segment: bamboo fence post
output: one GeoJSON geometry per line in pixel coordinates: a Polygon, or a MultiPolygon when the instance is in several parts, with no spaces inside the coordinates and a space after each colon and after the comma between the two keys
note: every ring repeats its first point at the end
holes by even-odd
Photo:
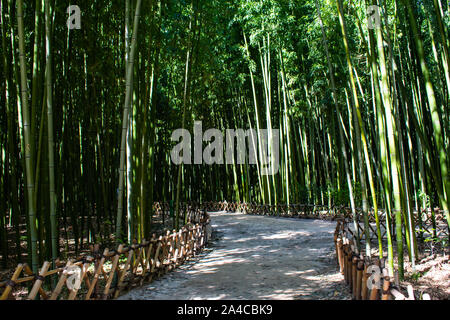
{"type": "Polygon", "coordinates": [[[367,273],[368,265],[370,265],[371,264],[366,262],[368,261],[363,261],[364,266],[362,282],[361,297],[362,300],[367,300],[368,296],[368,291],[367,282],[369,278],[370,275],[367,273]]]}
{"type": "Polygon", "coordinates": [[[106,248],[94,273],[93,279],[87,293],[85,297],[85,300],[90,300],[91,295],[98,280],[99,275],[103,268],[103,264],[104,264],[106,257],[109,252],[109,250],[110,249],[106,248]]]}
{"type": "Polygon", "coordinates": [[[158,240],[158,244],[156,250],[154,258],[154,262],[151,269],[151,273],[154,273],[157,268],[159,268],[160,265],[159,256],[161,250],[162,244],[162,236],[160,236],[158,240]]]}
{"type": "Polygon", "coordinates": [[[383,285],[383,289],[382,300],[390,300],[390,278],[391,277],[388,276],[384,277],[383,285]]]}
{"type": "Polygon", "coordinates": [[[347,244],[347,281],[351,291],[352,288],[352,257],[353,253],[351,249],[350,245],[347,244]]]}
{"type": "MultiPolygon", "coordinates": [[[[143,278],[144,276],[145,271],[147,267],[146,252],[147,247],[149,247],[151,243],[151,241],[146,241],[145,239],[145,243],[144,241],[142,245],[141,243],[142,248],[141,253],[140,263],[139,263],[142,269],[142,271],[140,277],[143,278]]],[[[141,283],[143,282],[141,281],[140,281],[141,283]]]]}
{"type": "Polygon", "coordinates": [[[160,263],[160,267],[158,269],[158,276],[161,276],[165,274],[166,273],[167,259],[169,251],[169,236],[167,235],[163,237],[161,245],[160,257],[159,259],[160,263]]]}
{"type": "Polygon", "coordinates": [[[156,234],[153,234],[152,237],[151,243],[148,249],[147,253],[148,273],[149,273],[148,277],[151,278],[152,276],[152,270],[153,266],[155,263],[155,256],[154,252],[156,251],[156,247],[158,243],[158,241],[156,238],[156,234]]]}
{"type": "Polygon", "coordinates": [[[176,238],[175,236],[176,232],[174,229],[171,234],[167,236],[167,246],[165,262],[165,272],[167,272],[171,270],[173,262],[173,257],[175,249],[175,244],[176,238]]]}
{"type": "Polygon", "coordinates": [[[62,272],[58,282],[49,300],[56,300],[59,295],[60,294],[65,283],[67,278],[67,268],[73,263],[69,260],[66,265],[66,266],[62,272]]]}
{"type": "Polygon", "coordinates": [[[30,293],[28,297],[28,300],[34,300],[36,297],[37,293],[38,293],[41,286],[45,279],[45,274],[48,270],[50,266],[50,262],[45,261],[38,276],[36,276],[36,280],[30,293]]]}
{"type": "Polygon", "coordinates": [[[371,291],[370,292],[370,300],[378,300],[378,289],[374,287],[373,287],[371,291]]]}
{"type": "Polygon", "coordinates": [[[339,235],[338,231],[339,225],[339,221],[337,224],[337,227],[334,234],[334,240],[336,256],[336,262],[339,266],[340,264],[339,258],[338,241],[339,235]]]}
{"type": "Polygon", "coordinates": [[[166,244],[163,251],[163,257],[164,264],[163,271],[163,275],[167,273],[170,269],[171,265],[171,259],[173,255],[173,250],[174,246],[173,241],[173,234],[169,234],[166,238],[166,244]]]}
{"type": "Polygon", "coordinates": [[[91,273],[88,269],[86,272],[86,276],[83,278],[85,279],[83,279],[86,284],[86,288],[90,288],[91,284],[91,280],[89,280],[89,277],[93,276],[92,275],[92,271],[91,273]]]}
{"type": "Polygon", "coordinates": [[[344,268],[343,269],[344,275],[344,279],[347,285],[348,283],[349,285],[348,276],[348,257],[347,259],[348,253],[348,249],[346,244],[344,244],[343,249],[343,264],[344,268]]]}
{"type": "Polygon", "coordinates": [[[184,263],[185,258],[186,244],[186,236],[187,228],[188,227],[184,226],[181,231],[180,234],[180,244],[179,249],[180,247],[179,254],[179,258],[178,256],[179,263],[180,265],[184,263]]]}
{"type": "Polygon", "coordinates": [[[188,229],[187,249],[187,256],[188,260],[192,255],[193,249],[193,230],[191,225],[188,229]]]}
{"type": "Polygon", "coordinates": [[[18,278],[21,272],[22,272],[23,266],[22,264],[19,264],[16,269],[11,279],[12,280],[9,280],[3,293],[1,297],[0,296],[0,300],[7,300],[11,291],[15,286],[16,284],[15,282],[18,278]]]}
{"type": "MultiPolygon", "coordinates": [[[[36,276],[34,274],[32,270],[28,264],[24,264],[23,272],[27,275],[31,276],[29,280],[30,281],[36,280],[36,276]]],[[[47,299],[48,297],[46,293],[42,287],[39,287],[39,292],[44,299],[47,299]]],[[[44,276],[44,277],[48,275],[47,272],[44,276]]]]}
{"type": "Polygon", "coordinates": [[[166,270],[164,271],[168,272],[172,270],[173,266],[174,257],[176,248],[177,235],[177,231],[175,230],[173,230],[172,234],[169,236],[170,246],[168,246],[167,256],[166,263],[166,270]]]}
{"type": "Polygon", "coordinates": [[[181,238],[181,249],[180,260],[180,264],[183,264],[186,259],[187,241],[187,227],[185,226],[182,231],[181,238]]]}
{"type": "Polygon", "coordinates": [[[137,276],[137,269],[139,268],[139,264],[141,264],[143,258],[142,256],[144,252],[145,244],[145,240],[144,238],[142,244],[138,245],[134,245],[134,248],[138,247],[137,248],[137,252],[136,250],[135,257],[136,257],[132,265],[131,271],[133,279],[137,276]]]}
{"type": "Polygon", "coordinates": [[[179,250],[178,248],[180,239],[179,238],[179,232],[175,232],[173,235],[173,241],[171,257],[171,261],[173,265],[171,267],[175,268],[177,264],[177,259],[179,250]]]}
{"type": "Polygon", "coordinates": [[[137,245],[137,241],[135,239],[132,244],[131,247],[133,250],[133,254],[132,259],[130,263],[130,271],[133,277],[135,270],[136,266],[139,261],[140,254],[141,248],[137,245]]]}
{"type": "Polygon", "coordinates": [[[194,257],[197,253],[199,249],[199,235],[200,237],[199,225],[197,222],[195,226],[194,241],[194,250],[193,255],[194,257]]]}
{"type": "Polygon", "coordinates": [[[197,251],[198,245],[198,224],[196,224],[194,228],[193,235],[193,255],[195,255],[197,251]]]}
{"type": "Polygon", "coordinates": [[[191,226],[189,226],[187,227],[186,242],[186,260],[190,260],[189,259],[191,255],[192,236],[192,231],[191,226]]]}
{"type": "Polygon", "coordinates": [[[184,263],[186,259],[187,247],[187,237],[188,231],[187,227],[184,227],[183,229],[182,236],[181,251],[180,264],[182,264],[184,263]]]}
{"type": "Polygon", "coordinates": [[[200,240],[201,238],[200,245],[200,250],[202,250],[206,244],[206,230],[205,225],[206,227],[206,222],[200,225],[200,229],[201,235],[200,240]]]}
{"type": "Polygon", "coordinates": [[[177,237],[175,254],[174,257],[175,267],[177,267],[179,263],[179,260],[180,262],[182,257],[183,243],[183,232],[184,226],[183,228],[179,230],[177,237]]]}
{"type": "MultiPolygon", "coordinates": [[[[93,263],[94,261],[94,274],[100,262],[99,259],[95,259],[100,255],[100,245],[98,244],[93,244],[95,245],[91,246],[91,251],[92,255],[94,258],[93,263]]],[[[98,291],[98,283],[96,283],[94,289],[93,294],[96,294],[98,291]]],[[[88,280],[89,283],[88,290],[91,286],[91,281],[88,280]]],[[[88,275],[90,275],[89,273],[88,275]]]]}
{"type": "MultiPolygon", "coordinates": [[[[83,263],[82,266],[82,271],[81,275],[80,282],[81,283],[87,274],[88,271],[87,271],[89,263],[83,263]]],[[[71,291],[69,295],[68,300],[75,300],[77,294],[80,288],[73,288],[75,289],[71,291]]]]}
{"type": "Polygon", "coordinates": [[[133,246],[129,247],[129,248],[127,260],[122,271],[120,271],[120,275],[117,284],[116,289],[114,294],[114,298],[117,298],[119,295],[121,291],[122,287],[122,283],[130,265],[131,264],[134,252],[134,250],[133,246]]]}
{"type": "Polygon", "coordinates": [[[153,233],[152,238],[148,247],[145,258],[145,267],[143,268],[143,272],[142,277],[144,282],[145,281],[145,277],[148,269],[150,277],[151,275],[152,259],[151,255],[153,251],[154,244],[156,241],[156,235],[154,234],[153,233]]]}
{"type": "Polygon", "coordinates": [[[364,269],[364,264],[363,260],[358,259],[357,266],[357,271],[356,290],[356,295],[355,293],[356,300],[361,300],[362,298],[362,284],[364,269]]]}
{"type": "Polygon", "coordinates": [[[196,254],[197,254],[201,251],[203,247],[203,243],[204,235],[202,225],[200,222],[198,225],[198,249],[196,254]]]}
{"type": "Polygon", "coordinates": [[[120,244],[115,255],[113,259],[112,267],[104,289],[102,300],[107,300],[109,292],[114,276],[118,263],[119,259],[123,249],[123,244],[120,244]]]}
{"type": "Polygon", "coordinates": [[[193,257],[195,253],[195,246],[196,234],[196,230],[194,225],[192,225],[190,231],[190,257],[193,257]]]}
{"type": "Polygon", "coordinates": [[[351,262],[352,264],[352,287],[351,285],[352,290],[352,294],[354,299],[357,299],[357,267],[358,259],[357,257],[353,255],[352,258],[351,262]]]}
{"type": "Polygon", "coordinates": [[[175,265],[177,266],[181,264],[183,253],[183,234],[184,226],[183,228],[179,230],[178,234],[177,249],[175,259],[175,265]]]}
{"type": "Polygon", "coordinates": [[[163,248],[162,261],[162,269],[160,269],[160,274],[162,275],[166,273],[169,265],[170,263],[170,252],[172,247],[171,236],[170,231],[167,231],[166,235],[163,240],[163,248]]]}
{"type": "MultiPolygon", "coordinates": [[[[379,288],[378,288],[374,285],[371,290],[370,295],[370,300],[379,300],[379,288]]],[[[380,263],[378,259],[377,258],[373,264],[379,267],[380,267],[380,263]]]]}
{"type": "Polygon", "coordinates": [[[343,276],[344,272],[343,257],[343,248],[342,239],[338,239],[337,245],[338,251],[338,257],[340,272],[343,276]]]}

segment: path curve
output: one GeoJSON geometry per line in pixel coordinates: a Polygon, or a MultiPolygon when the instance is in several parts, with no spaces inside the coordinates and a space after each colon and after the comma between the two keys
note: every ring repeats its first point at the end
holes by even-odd
{"type": "Polygon", "coordinates": [[[141,288],[133,290],[118,299],[125,300],[162,300],[235,299],[254,300],[277,299],[289,300],[296,299],[350,299],[342,276],[338,273],[335,258],[333,237],[336,223],[327,221],[255,216],[236,213],[211,213],[213,231],[213,239],[211,245],[201,254],[177,269],[141,288]]]}

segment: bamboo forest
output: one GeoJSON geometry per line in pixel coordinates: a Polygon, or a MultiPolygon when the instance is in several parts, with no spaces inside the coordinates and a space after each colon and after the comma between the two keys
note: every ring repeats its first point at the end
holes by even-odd
{"type": "Polygon", "coordinates": [[[190,293],[205,300],[220,296],[224,299],[447,300],[450,295],[449,233],[450,215],[450,0],[78,0],[69,2],[53,0],[0,0],[1,20],[0,77],[0,300],[21,299],[178,299],[180,265],[189,260],[204,282],[213,284],[206,289],[193,279],[190,293]],[[301,292],[304,286],[314,287],[302,273],[312,269],[319,275],[324,292],[301,292]],[[223,295],[216,284],[228,276],[227,263],[233,264],[235,281],[222,283],[223,295]],[[173,289],[162,287],[142,292],[156,277],[173,289]],[[74,267],[80,269],[77,287],[66,280],[74,267]],[[252,283],[261,290],[240,292],[239,282],[252,283]],[[370,283],[374,265],[380,274],[378,287],[370,283]],[[205,255],[215,263],[212,272],[205,260],[205,255]],[[270,279],[258,275],[260,266],[270,279]],[[169,270],[175,279],[164,278],[169,270]]]}

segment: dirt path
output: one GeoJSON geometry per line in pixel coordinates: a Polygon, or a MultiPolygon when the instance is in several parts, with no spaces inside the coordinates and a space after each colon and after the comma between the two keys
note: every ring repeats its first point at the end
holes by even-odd
{"type": "Polygon", "coordinates": [[[335,259],[333,238],[335,223],[326,221],[277,218],[225,213],[212,213],[213,239],[210,247],[201,254],[176,270],[151,283],[147,286],[124,295],[119,299],[145,300],[215,299],[349,299],[342,276],[338,273],[335,259]]]}

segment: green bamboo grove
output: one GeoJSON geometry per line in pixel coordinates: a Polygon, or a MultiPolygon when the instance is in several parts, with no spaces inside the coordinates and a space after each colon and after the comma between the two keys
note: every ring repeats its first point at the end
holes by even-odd
{"type": "MultiPolygon", "coordinates": [[[[152,205],[154,201],[172,201],[177,218],[174,227],[179,228],[179,204],[188,201],[237,201],[270,204],[318,204],[350,207],[355,219],[359,211],[368,233],[369,213],[374,211],[378,237],[376,249],[367,241],[360,250],[378,249],[376,255],[387,255],[391,273],[397,260],[399,274],[403,277],[403,260],[416,261],[420,239],[416,220],[424,209],[441,208],[449,224],[450,188],[450,89],[449,48],[450,2],[446,0],[409,1],[405,0],[226,0],[173,0],[75,1],[81,12],[79,28],[69,28],[67,21],[71,14],[66,2],[50,0],[1,0],[0,92],[0,254],[2,267],[21,261],[29,261],[35,271],[43,260],[53,261],[68,254],[70,247],[78,254],[90,243],[129,242],[146,238],[154,231],[152,205]],[[175,129],[184,128],[192,133],[195,121],[201,121],[204,129],[267,129],[271,137],[273,129],[280,129],[278,151],[272,142],[266,148],[279,152],[279,172],[274,175],[262,175],[261,153],[256,152],[257,164],[246,163],[202,165],[194,164],[175,165],[171,160],[171,151],[176,144],[170,137],[175,129]],[[387,224],[387,247],[382,244],[380,223],[387,224]]],[[[254,144],[263,149],[261,137],[254,137],[254,144]]]]}

